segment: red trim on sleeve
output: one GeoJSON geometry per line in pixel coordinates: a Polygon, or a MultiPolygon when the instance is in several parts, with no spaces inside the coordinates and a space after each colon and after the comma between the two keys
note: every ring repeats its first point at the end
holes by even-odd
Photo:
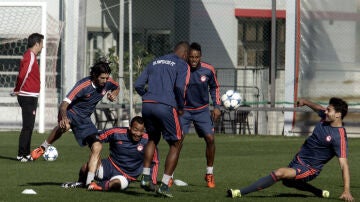
{"type": "Polygon", "coordinates": [[[123,128],[113,128],[108,130],[107,130],[100,134],[99,137],[100,140],[104,140],[105,139],[109,136],[115,133],[123,134],[127,134],[127,129],[123,128]]]}
{"type": "Polygon", "coordinates": [[[342,158],[346,158],[347,157],[346,150],[346,143],[345,132],[344,128],[339,128],[340,140],[340,156],[338,157],[342,158]]]}
{"type": "Polygon", "coordinates": [[[71,92],[68,97],[68,99],[73,100],[74,97],[83,89],[90,85],[91,85],[91,81],[89,81],[91,80],[87,81],[83,83],[82,83],[79,85],[73,90],[71,92]]]}
{"type": "Polygon", "coordinates": [[[220,87],[218,80],[217,80],[215,68],[211,65],[203,62],[201,62],[201,66],[210,70],[213,74],[215,82],[217,87],[216,90],[216,103],[217,105],[221,105],[220,87]]]}

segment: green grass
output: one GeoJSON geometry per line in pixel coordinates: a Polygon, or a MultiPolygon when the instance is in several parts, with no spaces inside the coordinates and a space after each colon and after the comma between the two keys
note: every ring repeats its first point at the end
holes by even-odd
{"type": "MultiPolygon", "coordinates": [[[[259,178],[269,174],[273,170],[287,165],[304,140],[305,137],[257,136],[216,135],[216,149],[215,170],[216,188],[210,189],[205,186],[204,177],[205,170],[204,141],[192,134],[186,137],[178,166],[175,172],[175,178],[187,182],[190,186],[182,187],[173,186],[172,190],[174,197],[172,201],[280,201],[337,201],[343,190],[341,172],[336,158],[326,165],[319,177],[311,182],[314,185],[330,191],[330,199],[315,198],[312,194],[287,188],[278,183],[267,189],[253,193],[239,199],[226,198],[226,189],[231,188],[237,188],[246,186],[259,178]]],[[[90,192],[83,189],[64,189],[59,186],[63,182],[76,180],[80,166],[87,161],[89,149],[79,147],[71,133],[66,134],[53,145],[59,150],[59,158],[54,162],[47,162],[41,159],[31,163],[21,163],[16,161],[18,138],[19,132],[2,132],[0,146],[0,201],[88,201],[159,201],[170,200],[156,197],[152,193],[146,192],[139,188],[139,182],[132,183],[125,192],[90,192]],[[32,189],[36,191],[37,195],[26,195],[20,193],[25,189],[32,189]]],[[[360,160],[360,139],[350,139],[349,143],[352,193],[355,198],[359,197],[360,184],[359,180],[360,160]]],[[[163,170],[163,161],[168,147],[162,139],[160,146],[161,163],[159,180],[161,179],[163,170]]],[[[32,141],[32,148],[38,146],[48,135],[34,134],[32,141]]],[[[104,148],[103,156],[107,155],[107,147],[104,148]]]]}

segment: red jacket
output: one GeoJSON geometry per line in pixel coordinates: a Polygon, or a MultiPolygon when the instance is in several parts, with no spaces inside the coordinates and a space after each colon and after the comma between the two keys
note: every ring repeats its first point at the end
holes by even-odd
{"type": "Polygon", "coordinates": [[[29,48],[24,54],[22,59],[20,63],[19,72],[14,92],[18,92],[18,95],[23,96],[28,96],[37,97],[39,96],[40,88],[40,73],[39,66],[37,61],[36,56],[29,48]]]}

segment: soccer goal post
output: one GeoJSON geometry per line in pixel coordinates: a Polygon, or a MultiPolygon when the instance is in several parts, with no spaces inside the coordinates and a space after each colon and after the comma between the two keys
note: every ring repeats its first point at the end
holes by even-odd
{"type": "MultiPolygon", "coordinates": [[[[1,41],[0,44],[10,44],[15,43],[20,40],[26,39],[30,34],[35,32],[40,33],[44,35],[44,39],[43,48],[40,55],[40,74],[41,86],[39,98],[38,117],[38,133],[44,133],[45,129],[45,87],[46,81],[45,77],[46,71],[47,39],[47,6],[46,2],[0,2],[0,37],[1,41]]],[[[5,52],[1,54],[1,59],[6,60],[17,59],[15,52],[18,51],[19,53],[23,49],[14,49],[14,53],[12,48],[11,52],[5,52]]],[[[14,78],[14,75],[11,76],[14,78]]]]}

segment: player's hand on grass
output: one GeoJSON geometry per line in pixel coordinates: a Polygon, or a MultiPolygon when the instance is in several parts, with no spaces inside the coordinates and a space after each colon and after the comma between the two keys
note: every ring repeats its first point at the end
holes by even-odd
{"type": "Polygon", "coordinates": [[[351,194],[350,192],[343,192],[341,196],[339,198],[343,200],[348,202],[352,202],[355,201],[355,200],[351,194]]]}

